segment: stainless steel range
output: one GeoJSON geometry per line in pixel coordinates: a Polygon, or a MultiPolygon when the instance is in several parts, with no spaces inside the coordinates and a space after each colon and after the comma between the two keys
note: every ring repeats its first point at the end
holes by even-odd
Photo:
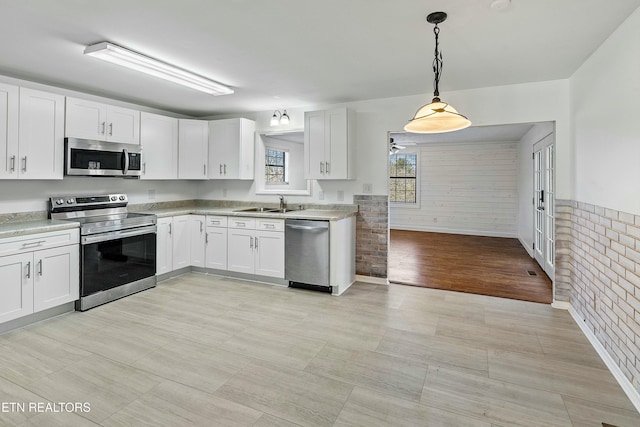
{"type": "Polygon", "coordinates": [[[156,215],[127,212],[128,199],[126,194],[109,194],[105,195],[50,197],[50,218],[54,219],[75,221],[81,223],[80,232],[81,253],[80,262],[80,298],[76,303],[76,310],[84,311],[94,307],[155,286],[156,282],[156,215]]]}

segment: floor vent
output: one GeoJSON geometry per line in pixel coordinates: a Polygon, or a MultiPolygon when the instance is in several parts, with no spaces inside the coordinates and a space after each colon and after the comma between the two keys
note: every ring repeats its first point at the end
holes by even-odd
{"type": "Polygon", "coordinates": [[[531,270],[527,271],[528,275],[531,276],[537,276],[537,273],[535,272],[536,271],[531,270]]]}

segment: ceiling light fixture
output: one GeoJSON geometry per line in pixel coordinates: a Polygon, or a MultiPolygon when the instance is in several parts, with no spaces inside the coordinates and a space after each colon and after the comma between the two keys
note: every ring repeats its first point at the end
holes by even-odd
{"type": "Polygon", "coordinates": [[[435,76],[434,81],[434,97],[431,103],[425,105],[419,108],[412,119],[405,125],[404,130],[414,133],[442,133],[464,129],[472,124],[467,117],[458,113],[453,107],[446,103],[441,101],[439,97],[439,83],[443,67],[442,54],[439,50],[439,42],[438,38],[440,30],[438,25],[446,20],[447,14],[443,12],[435,12],[427,15],[427,21],[432,24],[435,24],[434,28],[435,40],[435,57],[433,63],[433,68],[435,76]]]}
{"type": "Polygon", "coordinates": [[[279,110],[275,110],[273,114],[270,123],[271,126],[276,126],[279,124],[285,125],[289,124],[290,120],[290,118],[285,109],[281,114],[279,110]]]}
{"type": "Polygon", "coordinates": [[[213,95],[222,95],[234,93],[234,90],[224,85],[171,65],[132,51],[108,42],[103,42],[88,46],[84,49],[84,54],[97,58],[163,79],[194,89],[213,95]]]}

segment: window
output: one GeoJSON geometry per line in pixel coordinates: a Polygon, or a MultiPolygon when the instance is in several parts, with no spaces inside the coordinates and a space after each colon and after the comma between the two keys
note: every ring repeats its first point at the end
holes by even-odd
{"type": "Polygon", "coordinates": [[[269,148],[265,148],[265,182],[267,185],[272,184],[288,184],[288,152],[269,148]]]}
{"type": "Polygon", "coordinates": [[[397,153],[390,156],[390,203],[417,204],[417,154],[403,153],[397,153]]]}

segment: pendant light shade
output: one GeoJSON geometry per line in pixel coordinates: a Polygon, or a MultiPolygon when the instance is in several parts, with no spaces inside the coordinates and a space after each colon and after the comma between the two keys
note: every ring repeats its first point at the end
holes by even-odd
{"type": "Polygon", "coordinates": [[[408,132],[417,133],[441,133],[454,131],[463,129],[471,125],[471,121],[450,105],[440,100],[439,95],[439,83],[443,64],[441,51],[439,49],[439,40],[438,38],[440,30],[438,24],[443,22],[447,19],[447,14],[443,12],[434,12],[427,16],[427,21],[435,25],[434,29],[435,39],[435,57],[433,62],[434,78],[434,97],[431,103],[421,106],[412,119],[405,125],[404,130],[408,132]]]}
{"type": "Polygon", "coordinates": [[[470,120],[457,112],[457,110],[448,104],[443,102],[436,96],[431,103],[420,107],[414,116],[404,128],[407,132],[418,133],[441,133],[460,130],[470,126],[471,124],[470,120]]]}

